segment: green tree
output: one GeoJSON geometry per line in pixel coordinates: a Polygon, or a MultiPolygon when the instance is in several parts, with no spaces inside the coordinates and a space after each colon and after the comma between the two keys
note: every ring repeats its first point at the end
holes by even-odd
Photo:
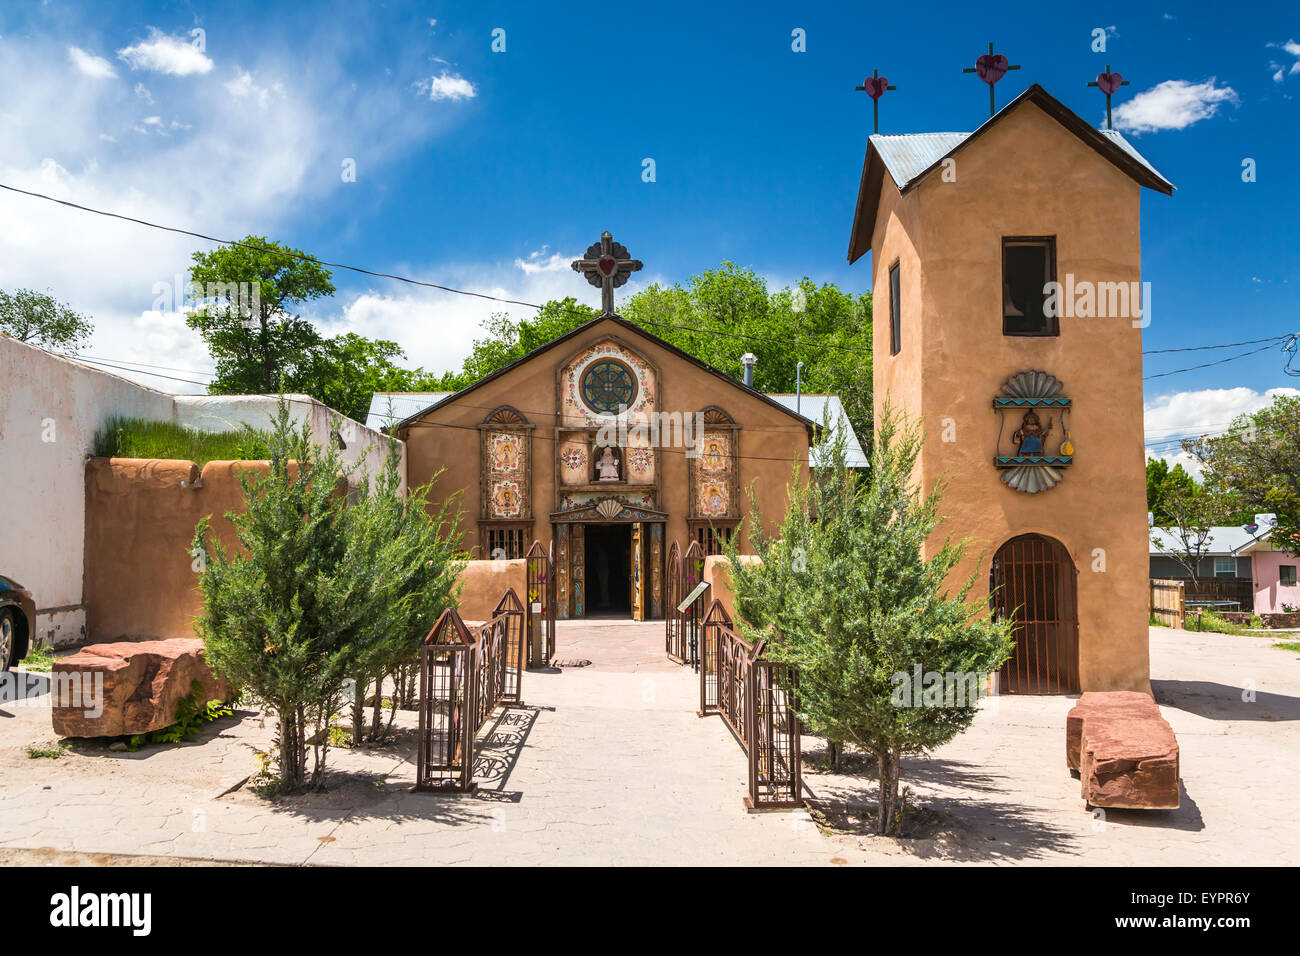
{"type": "Polygon", "coordinates": [[[1212,480],[1234,493],[1236,499],[1247,509],[1242,516],[1248,516],[1252,511],[1276,513],[1279,521],[1271,536],[1272,542],[1294,553],[1300,553],[1300,398],[1277,394],[1269,406],[1256,412],[1239,416],[1225,433],[1186,441],[1182,444],[1202,465],[1207,483],[1212,480]]]}
{"type": "Polygon", "coordinates": [[[93,332],[93,327],[89,319],[57,300],[50,294],[27,289],[18,289],[12,292],[0,291],[0,334],[47,349],[65,351],[74,353],[87,344],[93,332]]]}
{"type": "Polygon", "coordinates": [[[1157,550],[1174,558],[1183,568],[1192,582],[1193,593],[1199,591],[1200,565],[1213,546],[1212,527],[1227,523],[1237,503],[1237,497],[1215,476],[1208,476],[1203,486],[1189,480],[1188,484],[1168,487],[1162,499],[1162,509],[1168,521],[1155,523],[1164,533],[1153,538],[1157,550]]]}
{"type": "Polygon", "coordinates": [[[373,480],[363,475],[355,496],[357,501],[350,512],[354,548],[364,553],[384,553],[390,541],[402,544],[388,572],[374,580],[376,602],[388,610],[384,616],[362,625],[374,631],[362,637],[353,673],[356,683],[352,714],[354,744],[380,735],[384,678],[391,678],[394,694],[389,720],[390,728],[400,699],[409,695],[408,675],[418,666],[419,647],[443,610],[454,603],[464,562],[459,552],[459,496],[446,498],[435,515],[427,510],[428,493],[438,474],[430,482],[403,495],[401,489],[400,453],[394,440],[383,471],[373,480]],[[367,735],[364,726],[364,699],[373,681],[373,722],[367,735]]]}
{"type": "Polygon", "coordinates": [[[947,579],[964,554],[965,545],[948,539],[925,556],[927,545],[940,523],[941,483],[925,493],[911,481],[922,433],[886,409],[874,432],[870,481],[845,466],[845,434],[828,423],[827,464],[801,483],[795,471],[788,511],[775,536],[765,535],[752,493],[748,535],[761,562],[742,564],[733,539],[729,552],[739,626],[749,639],[767,638],[767,655],[798,667],[800,717],[829,741],[847,741],[875,756],[879,778],[878,833],[897,832],[902,815],[899,790],[903,755],[929,752],[970,726],[984,682],[1013,652],[1011,621],[992,621],[986,607],[967,602],[975,574],[949,594],[947,579]],[[925,675],[925,692],[912,693],[915,673],[925,675]]]}
{"type": "Polygon", "coordinates": [[[314,761],[309,778],[307,768],[308,727],[324,731],[351,693],[351,682],[360,674],[378,672],[412,653],[416,635],[450,601],[459,567],[453,559],[456,542],[444,533],[451,520],[447,506],[435,519],[426,514],[422,491],[409,501],[402,497],[396,452],[374,482],[365,477],[346,495],[340,485],[347,480],[332,441],[322,447],[309,442],[307,426],[294,431],[287,402],[281,396],[272,433],[268,474],[241,473],[245,511],[227,514],[244,554],[228,553],[218,540],[209,536],[209,518],[198,523],[193,544],[206,554],[206,566],[199,577],[205,608],[195,623],[215,672],[258,697],[276,713],[280,785],[288,790],[318,784],[325,769],[329,733],[317,733],[310,738],[314,761]]]}
{"type": "Polygon", "coordinates": [[[203,306],[187,315],[187,324],[200,333],[216,364],[216,375],[208,390],[214,394],[272,393],[280,388],[311,393],[311,371],[319,368],[324,340],[313,325],[294,311],[309,301],[332,295],[335,290],[329,270],[300,251],[259,236],[247,236],[238,244],[194,253],[189,280],[203,290],[203,306]]]}
{"type": "Polygon", "coordinates": [[[1154,524],[1162,527],[1170,524],[1173,520],[1166,507],[1165,502],[1170,495],[1180,493],[1191,493],[1196,487],[1195,479],[1184,470],[1181,464],[1175,464],[1173,468],[1169,468],[1168,462],[1162,459],[1148,459],[1146,471],[1148,510],[1152,513],[1154,524]]]}
{"type": "Polygon", "coordinates": [[[350,332],[323,340],[313,352],[310,365],[305,367],[299,381],[299,389],[355,420],[365,423],[373,394],[379,392],[433,390],[425,387],[434,379],[421,369],[407,369],[396,364],[395,359],[405,359],[405,354],[397,343],[387,340],[372,340],[350,332]]]}
{"type": "MultiPolygon", "coordinates": [[[[719,268],[704,271],[683,285],[653,285],[622,302],[618,315],[693,356],[738,379],[743,379],[742,357],[748,350],[757,356],[754,387],[763,392],[795,392],[797,364],[804,361],[801,385],[805,393],[826,392],[840,395],[853,428],[865,444],[870,437],[872,408],[871,296],[846,293],[829,283],[818,286],[806,277],[794,287],[771,292],[762,276],[725,261],[719,268]]],[[[570,298],[548,302],[535,317],[516,320],[497,313],[486,324],[487,336],[476,341],[461,370],[443,375],[428,390],[459,390],[594,318],[597,313],[570,298]]]]}

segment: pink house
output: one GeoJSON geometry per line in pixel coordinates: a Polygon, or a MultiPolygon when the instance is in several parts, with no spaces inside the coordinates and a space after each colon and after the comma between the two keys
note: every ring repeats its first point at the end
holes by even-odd
{"type": "MultiPolygon", "coordinates": [[[[1239,600],[1242,610],[1251,610],[1257,614],[1284,613],[1290,608],[1300,611],[1300,585],[1297,580],[1300,558],[1274,546],[1269,539],[1277,517],[1271,514],[1259,514],[1252,525],[1213,527],[1206,541],[1197,576],[1203,583],[1202,590],[1214,597],[1239,600]]],[[[1178,549],[1177,538],[1166,529],[1151,528],[1150,573],[1151,578],[1187,579],[1187,571],[1171,554],[1178,549]]]]}

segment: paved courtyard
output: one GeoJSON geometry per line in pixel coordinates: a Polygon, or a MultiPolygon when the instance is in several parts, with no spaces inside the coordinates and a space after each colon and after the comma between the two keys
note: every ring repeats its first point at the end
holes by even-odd
{"type": "MultiPolygon", "coordinates": [[[[26,747],[52,743],[48,709],[35,702],[0,702],[0,860],[39,848],[38,861],[125,854],[290,864],[779,864],[842,865],[964,863],[1295,865],[1300,859],[1296,793],[1300,793],[1300,657],[1272,647],[1270,639],[1152,629],[1153,688],[1182,745],[1183,804],[1167,814],[1112,811],[1102,820],[1086,812],[1064,763],[1063,727],[1068,698],[1005,697],[986,702],[972,729],[928,759],[908,760],[903,778],[933,824],[926,839],[897,840],[820,830],[804,811],[751,814],[742,808],[747,762],[721,718],[698,719],[698,678],[663,658],[662,624],[562,623],[558,656],[593,664],[525,676],[525,706],[502,713],[489,749],[492,768],[472,797],[412,793],[415,713],[399,712],[391,745],[331,751],[328,792],[270,802],[239,783],[255,768],[254,751],[270,744],[271,724],[250,711],[213,725],[193,744],[121,753],[80,742],[62,759],[29,759],[26,747]]],[[[874,780],[830,775],[806,767],[808,797],[857,805],[874,801],[874,780]]]]}

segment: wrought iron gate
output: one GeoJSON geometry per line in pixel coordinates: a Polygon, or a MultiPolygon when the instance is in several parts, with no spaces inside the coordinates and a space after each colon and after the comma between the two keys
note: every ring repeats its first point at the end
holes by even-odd
{"type": "Polygon", "coordinates": [[[548,665],[556,654],[555,627],[556,612],[554,568],[550,556],[536,539],[526,555],[526,638],[528,646],[532,645],[535,629],[540,627],[545,661],[548,665]]]}
{"type": "Polygon", "coordinates": [[[992,563],[990,583],[992,612],[999,619],[1014,618],[1015,652],[999,671],[999,691],[1003,693],[1059,694],[1079,692],[1076,569],[1062,543],[1035,533],[1009,539],[997,552],[992,563]]]}

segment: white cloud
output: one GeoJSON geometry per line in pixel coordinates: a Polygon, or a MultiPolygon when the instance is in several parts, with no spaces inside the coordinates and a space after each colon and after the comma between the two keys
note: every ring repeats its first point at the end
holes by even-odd
{"type": "Polygon", "coordinates": [[[134,88],[134,93],[148,104],[154,104],[155,100],[152,94],[146,86],[142,83],[137,83],[134,88]]]}
{"type": "Polygon", "coordinates": [[[1183,80],[1167,80],[1139,94],[1114,108],[1114,120],[1116,128],[1130,132],[1139,133],[1170,129],[1182,129],[1204,119],[1214,116],[1223,102],[1238,104],[1238,96],[1230,86],[1216,86],[1215,77],[1198,84],[1183,80]]]}
{"type": "Polygon", "coordinates": [[[91,78],[102,79],[114,78],[118,75],[110,62],[102,57],[90,53],[78,47],[70,46],[68,50],[69,59],[81,73],[91,78]]]}
{"type": "Polygon", "coordinates": [[[1272,77],[1275,83],[1283,83],[1286,76],[1300,74],[1300,44],[1292,38],[1283,43],[1268,43],[1267,47],[1280,49],[1295,58],[1291,65],[1280,64],[1275,60],[1269,60],[1269,68],[1274,71],[1272,77]]]}
{"type": "Polygon", "coordinates": [[[213,62],[201,49],[185,39],[166,35],[150,26],[148,38],[118,50],[118,56],[134,70],[148,70],[170,75],[183,76],[209,73],[213,67],[213,62]]]}
{"type": "Polygon", "coordinates": [[[269,105],[273,98],[283,96],[285,92],[283,85],[277,81],[267,86],[258,85],[250,72],[237,70],[234,78],[223,85],[234,99],[243,100],[254,100],[263,110],[269,105]]]}
{"type": "Polygon", "coordinates": [[[571,271],[571,263],[580,256],[555,253],[547,256],[545,248],[531,253],[526,259],[520,258],[515,259],[514,264],[526,274],[530,275],[542,272],[566,272],[571,271]]]}
{"type": "Polygon", "coordinates": [[[1238,388],[1190,390],[1161,396],[1144,405],[1144,427],[1147,457],[1168,461],[1171,467],[1176,463],[1182,464],[1185,470],[1199,476],[1199,467],[1193,458],[1181,449],[1177,439],[1224,432],[1237,416],[1254,412],[1269,405],[1277,395],[1300,396],[1300,388],[1273,388],[1262,392],[1243,386],[1238,388]]]}
{"type": "MultiPolygon", "coordinates": [[[[23,90],[0,111],[0,182],[145,220],[232,238],[252,233],[283,236],[302,211],[339,190],[339,157],[354,156],[361,167],[378,175],[394,161],[431,142],[454,121],[436,111],[410,109],[415,95],[408,84],[379,83],[359,89],[333,56],[336,25],[327,23],[289,67],[271,52],[247,68],[258,90],[280,90],[253,123],[247,105],[223,87],[229,76],[195,75],[173,97],[168,86],[152,90],[158,105],[142,109],[149,98],[118,83],[68,83],[67,41],[50,34],[7,38],[0,62],[0,88],[23,90]],[[294,89],[293,78],[310,73],[313,83],[294,89]],[[133,135],[133,127],[152,135],[133,135]]],[[[87,355],[203,371],[211,368],[205,347],[177,313],[153,311],[155,283],[182,284],[194,250],[212,248],[207,242],[84,213],[10,193],[0,193],[0,288],[45,288],[91,318],[96,330],[87,355]]],[[[397,71],[414,79],[428,60],[414,42],[391,51],[397,71]]],[[[116,372],[162,389],[195,392],[203,387],[125,372],[116,372]]],[[[349,297],[342,293],[324,308],[337,315],[349,297]]],[[[309,251],[329,256],[329,239],[309,251]]],[[[398,340],[405,340],[405,327],[395,322],[398,340]]],[[[162,373],[200,379],[183,371],[162,373]]]]}
{"type": "Polygon", "coordinates": [[[419,84],[420,92],[427,92],[429,99],[434,100],[455,100],[472,99],[478,94],[474,85],[459,74],[452,74],[445,70],[441,74],[419,84]]]}

